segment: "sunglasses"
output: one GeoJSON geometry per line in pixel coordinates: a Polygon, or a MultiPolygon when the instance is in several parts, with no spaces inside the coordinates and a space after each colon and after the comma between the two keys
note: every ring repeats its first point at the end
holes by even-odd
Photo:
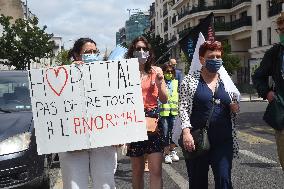
{"type": "Polygon", "coordinates": [[[141,51],[141,48],[143,51],[147,51],[150,50],[146,47],[137,47],[136,46],[135,51],[141,51]]]}
{"type": "Polygon", "coordinates": [[[221,42],[217,41],[205,41],[204,43],[208,44],[212,44],[221,45],[221,42]]]}
{"type": "Polygon", "coordinates": [[[97,50],[89,49],[91,50],[87,50],[83,51],[83,54],[95,54],[99,52],[99,50],[95,49],[97,50]]]}
{"type": "Polygon", "coordinates": [[[284,33],[284,28],[278,28],[274,30],[279,34],[280,33],[284,33]]]}

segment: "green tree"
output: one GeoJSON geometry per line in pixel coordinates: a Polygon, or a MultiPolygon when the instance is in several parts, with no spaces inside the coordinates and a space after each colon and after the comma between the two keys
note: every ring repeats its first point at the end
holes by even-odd
{"type": "Polygon", "coordinates": [[[68,59],[68,54],[69,50],[67,50],[63,49],[62,51],[58,53],[58,54],[55,58],[55,63],[58,65],[68,65],[72,64],[71,60],[68,59]]]}
{"type": "Polygon", "coordinates": [[[14,19],[9,16],[5,16],[2,14],[0,18],[0,23],[3,28],[2,36],[0,38],[0,63],[10,66],[14,66],[18,69],[23,70],[27,68],[30,69],[31,62],[38,62],[42,58],[49,58],[53,56],[54,43],[51,39],[53,35],[45,33],[46,27],[45,25],[42,29],[38,25],[38,19],[35,17],[31,19],[26,20],[22,19],[17,19],[13,24],[11,20],[14,19]]]}
{"type": "Polygon", "coordinates": [[[226,42],[225,42],[221,45],[223,45],[223,52],[222,59],[224,63],[224,66],[227,71],[229,75],[231,75],[241,67],[240,60],[240,58],[238,56],[234,55],[231,54],[231,46],[226,42]]]}
{"type": "Polygon", "coordinates": [[[162,64],[168,61],[170,56],[170,54],[166,52],[168,51],[167,43],[164,43],[162,38],[158,35],[159,36],[155,36],[155,34],[150,32],[147,33],[142,35],[148,40],[148,41],[151,45],[154,52],[156,58],[155,61],[160,60],[156,63],[158,64],[162,64]]]}

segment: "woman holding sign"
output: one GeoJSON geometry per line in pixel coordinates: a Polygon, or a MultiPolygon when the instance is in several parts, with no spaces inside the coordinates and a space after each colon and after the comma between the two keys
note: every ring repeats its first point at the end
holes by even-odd
{"type": "Polygon", "coordinates": [[[144,155],[147,154],[148,158],[150,177],[150,188],[162,188],[162,169],[163,153],[164,143],[162,127],[160,125],[158,121],[158,115],[157,111],[158,107],[158,99],[163,103],[167,103],[167,96],[166,87],[162,70],[159,68],[151,65],[154,63],[154,55],[152,51],[151,47],[147,40],[143,37],[139,37],[133,40],[130,46],[127,54],[127,58],[138,58],[143,98],[145,115],[147,124],[148,136],[148,140],[144,141],[130,143],[128,149],[127,155],[131,157],[132,169],[133,174],[132,177],[132,185],[134,189],[144,189],[144,155]]]}
{"type": "MultiPolygon", "coordinates": [[[[114,173],[116,169],[117,157],[116,148],[111,146],[109,147],[96,148],[92,149],[70,152],[59,153],[62,174],[63,184],[64,189],[87,189],[89,184],[89,176],[91,176],[92,181],[92,185],[94,189],[115,189],[114,173]]],[[[70,50],[69,55],[70,61],[71,59],[77,64],[82,64],[88,62],[92,62],[97,61],[99,56],[98,51],[96,44],[92,39],[86,38],[80,38],[75,42],[74,47],[70,50]]]]}

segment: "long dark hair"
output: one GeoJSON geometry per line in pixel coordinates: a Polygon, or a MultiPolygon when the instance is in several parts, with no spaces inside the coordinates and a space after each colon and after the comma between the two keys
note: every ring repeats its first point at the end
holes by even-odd
{"type": "Polygon", "coordinates": [[[135,38],[130,45],[127,53],[126,58],[134,58],[133,53],[134,52],[136,47],[136,43],[140,41],[144,42],[147,48],[148,50],[149,48],[149,56],[146,63],[145,64],[144,71],[147,73],[151,73],[151,65],[155,64],[154,63],[154,58],[155,58],[152,48],[150,44],[146,38],[142,36],[138,36],[140,37],[135,38]]]}
{"type": "Polygon", "coordinates": [[[89,43],[87,42],[94,43],[96,46],[96,42],[93,40],[89,38],[79,38],[79,39],[75,41],[73,48],[69,50],[68,55],[68,59],[73,60],[71,59],[76,60],[77,60],[78,55],[79,56],[83,46],[85,45],[83,44],[89,43]]]}

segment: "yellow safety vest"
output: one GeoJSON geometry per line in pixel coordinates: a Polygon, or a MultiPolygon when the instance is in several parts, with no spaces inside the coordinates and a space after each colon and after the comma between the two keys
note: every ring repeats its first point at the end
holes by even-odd
{"type": "Polygon", "coordinates": [[[174,116],[178,115],[178,80],[175,80],[175,79],[171,81],[172,83],[172,94],[170,95],[169,91],[167,91],[168,101],[166,104],[161,104],[160,107],[160,111],[159,111],[160,116],[168,116],[172,115],[174,116]]]}

